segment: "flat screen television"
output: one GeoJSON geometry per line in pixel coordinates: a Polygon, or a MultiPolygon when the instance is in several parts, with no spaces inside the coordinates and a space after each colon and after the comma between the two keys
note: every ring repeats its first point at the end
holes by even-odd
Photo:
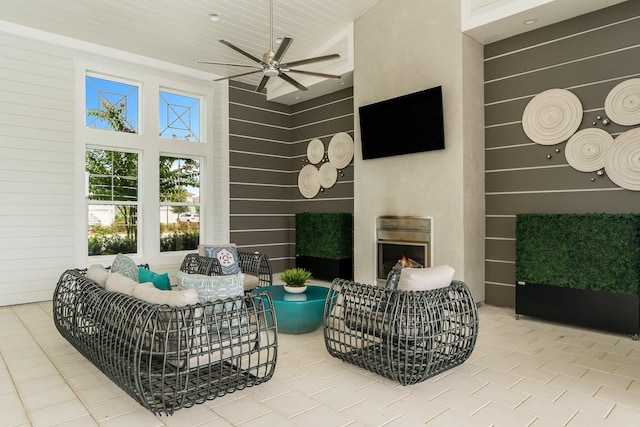
{"type": "Polygon", "coordinates": [[[361,144],[363,159],[370,159],[445,149],[442,92],[442,87],[438,86],[425,90],[359,107],[361,144]]]}

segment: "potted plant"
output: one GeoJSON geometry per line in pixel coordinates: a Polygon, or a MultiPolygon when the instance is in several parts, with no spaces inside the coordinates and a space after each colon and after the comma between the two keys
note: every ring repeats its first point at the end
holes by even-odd
{"type": "Polygon", "coordinates": [[[303,268],[293,268],[285,270],[280,276],[280,279],[285,283],[284,287],[285,291],[292,293],[301,293],[305,291],[307,287],[306,283],[311,277],[311,273],[303,268]]]}

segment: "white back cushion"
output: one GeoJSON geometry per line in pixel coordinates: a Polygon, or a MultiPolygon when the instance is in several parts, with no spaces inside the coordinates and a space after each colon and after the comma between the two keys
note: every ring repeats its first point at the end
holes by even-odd
{"type": "Polygon", "coordinates": [[[430,268],[402,268],[398,285],[398,290],[413,291],[421,291],[450,286],[456,269],[448,265],[441,265],[430,268]]]}

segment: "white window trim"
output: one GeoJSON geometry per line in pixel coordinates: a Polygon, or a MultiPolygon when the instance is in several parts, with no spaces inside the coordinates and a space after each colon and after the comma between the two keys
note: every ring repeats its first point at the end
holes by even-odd
{"type": "Polygon", "coordinates": [[[152,161],[162,155],[197,158],[201,160],[200,215],[200,242],[228,241],[229,231],[228,124],[228,86],[188,76],[109,59],[97,62],[77,58],[75,62],[76,82],[76,155],[74,163],[77,171],[76,190],[76,257],[78,265],[89,265],[95,263],[109,265],[114,255],[88,257],[87,252],[87,221],[85,183],[85,151],[87,146],[140,152],[139,192],[140,214],[145,219],[139,232],[139,253],[132,257],[138,262],[154,265],[176,264],[182,261],[186,252],[160,252],[159,229],[160,217],[158,183],[159,179],[158,166],[152,161]],[[85,78],[87,74],[94,76],[140,82],[138,134],[126,134],[86,128],[85,119],[85,78]],[[161,138],[157,135],[159,106],[158,92],[168,90],[200,97],[201,133],[199,143],[161,138]]]}

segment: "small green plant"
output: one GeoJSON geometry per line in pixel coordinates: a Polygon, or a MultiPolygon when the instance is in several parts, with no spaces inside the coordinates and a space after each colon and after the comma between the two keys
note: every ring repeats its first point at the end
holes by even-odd
{"type": "Polygon", "coordinates": [[[311,273],[303,268],[293,268],[285,270],[280,276],[280,278],[287,286],[294,287],[300,287],[305,286],[305,284],[311,277],[311,273]]]}

